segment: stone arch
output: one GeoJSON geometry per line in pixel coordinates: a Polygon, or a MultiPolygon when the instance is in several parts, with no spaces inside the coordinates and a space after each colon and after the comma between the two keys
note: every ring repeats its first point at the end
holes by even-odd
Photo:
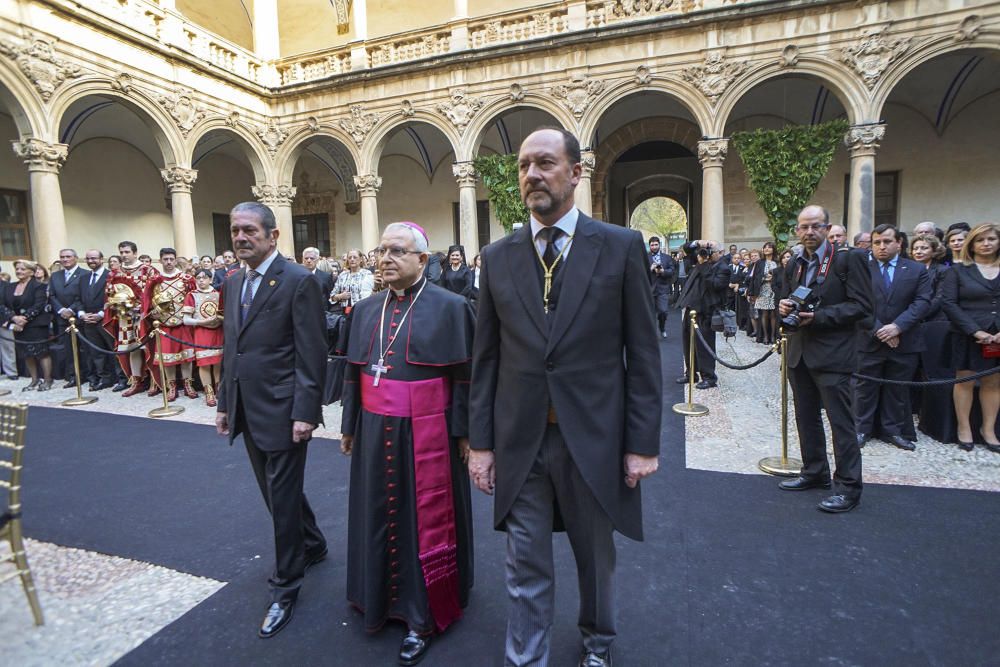
{"type": "Polygon", "coordinates": [[[188,164],[193,166],[194,152],[200,140],[212,131],[219,131],[231,135],[237,139],[253,171],[256,184],[261,185],[270,181],[272,161],[261,148],[256,136],[239,123],[234,127],[221,117],[212,117],[203,121],[193,128],[186,141],[187,147],[184,155],[188,164]]]}
{"type": "MultiPolygon", "coordinates": [[[[315,131],[307,126],[301,127],[292,132],[274,159],[274,173],[277,183],[291,183],[296,164],[310,140],[321,138],[329,139],[337,143],[352,161],[353,174],[360,174],[359,167],[360,155],[352,138],[340,129],[331,125],[320,124],[315,131]]],[[[349,185],[345,182],[345,188],[349,191],[353,191],[354,187],[353,181],[349,185]]]]}
{"type": "Polygon", "coordinates": [[[134,87],[126,93],[111,87],[110,81],[99,79],[86,79],[71,84],[58,91],[52,100],[51,107],[52,131],[57,133],[64,115],[73,103],[89,96],[96,95],[112,98],[135,113],[150,130],[162,154],[164,167],[173,165],[186,166],[181,160],[188,157],[184,139],[173,120],[151,94],[134,87]]]}
{"type": "Polygon", "coordinates": [[[538,94],[525,92],[523,100],[514,101],[506,95],[491,102],[484,106],[473,121],[467,128],[463,137],[462,154],[457,157],[457,161],[469,161],[476,157],[483,140],[491,125],[502,114],[520,109],[536,109],[552,115],[562,128],[571,131],[575,128],[576,124],[571,114],[563,107],[553,102],[552,99],[538,94]]]}
{"type": "Polygon", "coordinates": [[[841,103],[847,113],[849,122],[853,124],[869,120],[868,95],[859,80],[844,68],[836,66],[816,57],[800,56],[796,66],[784,67],[777,60],[756,69],[732,85],[719,100],[712,123],[705,136],[716,137],[723,136],[731,114],[746,93],[765,82],[785,76],[807,76],[818,80],[831,90],[841,103]]]}
{"type": "Polygon", "coordinates": [[[0,100],[11,113],[21,139],[31,137],[48,138],[51,133],[41,101],[39,97],[9,60],[3,59],[0,63],[0,100]]]}
{"type": "Polygon", "coordinates": [[[875,89],[871,103],[872,119],[879,119],[884,110],[886,104],[896,86],[918,67],[940,56],[961,51],[970,51],[983,50],[996,51],[1000,50],[1000,40],[991,36],[968,41],[955,41],[950,35],[927,43],[919,47],[907,57],[892,65],[883,75],[875,89]]]}
{"type": "Polygon", "coordinates": [[[612,85],[598,97],[582,119],[580,135],[581,145],[592,146],[601,120],[610,109],[634,94],[654,92],[663,94],[677,102],[691,114],[699,131],[699,136],[704,135],[706,130],[711,124],[711,112],[698,91],[679,82],[661,79],[642,86],[637,85],[634,80],[628,79],[612,85]]]}
{"type": "Polygon", "coordinates": [[[441,117],[428,111],[414,109],[413,115],[408,117],[399,112],[384,120],[382,126],[374,130],[366,139],[362,148],[359,163],[360,173],[376,173],[384,148],[394,131],[400,129],[409,124],[426,124],[441,132],[448,141],[457,160],[462,140],[461,137],[452,124],[446,124],[441,117]]]}
{"type": "Polygon", "coordinates": [[[634,121],[618,129],[601,142],[595,154],[595,169],[592,176],[592,200],[594,218],[606,219],[605,207],[607,182],[611,168],[622,154],[632,147],[651,141],[671,141],[687,148],[697,156],[698,142],[702,135],[700,128],[689,120],[671,117],[649,117],[634,121]]]}

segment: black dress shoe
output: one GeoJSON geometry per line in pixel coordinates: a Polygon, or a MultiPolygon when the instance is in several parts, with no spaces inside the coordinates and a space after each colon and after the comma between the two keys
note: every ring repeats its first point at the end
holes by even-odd
{"type": "Polygon", "coordinates": [[[915,444],[904,437],[900,435],[896,435],[889,438],[889,442],[898,448],[908,451],[915,451],[915,444]]]}
{"type": "Polygon", "coordinates": [[[690,379],[689,375],[683,375],[675,379],[675,383],[680,385],[687,384],[689,383],[690,379]]]}
{"type": "Polygon", "coordinates": [[[286,626],[291,619],[295,602],[276,603],[271,604],[267,611],[258,634],[262,638],[269,638],[275,635],[286,626]]]}
{"type": "Polygon", "coordinates": [[[305,570],[308,571],[313,566],[325,560],[328,555],[328,549],[324,546],[321,551],[311,554],[306,554],[305,570]]]}
{"type": "Polygon", "coordinates": [[[586,651],[582,654],[578,667],[612,667],[613,663],[612,655],[610,650],[603,653],[598,653],[586,651]]]}
{"type": "Polygon", "coordinates": [[[76,386],[76,381],[74,380],[69,380],[64,384],[62,388],[64,389],[75,388],[76,386]]]}
{"type": "Polygon", "coordinates": [[[986,447],[990,452],[1000,454],[1000,445],[995,445],[987,443],[986,447]]]}
{"type": "Polygon", "coordinates": [[[414,665],[418,663],[423,659],[427,652],[431,641],[431,635],[422,636],[411,630],[404,637],[401,643],[399,654],[399,664],[406,666],[414,665]]]}
{"type": "Polygon", "coordinates": [[[818,488],[821,489],[831,489],[831,481],[827,478],[815,478],[813,479],[800,476],[795,478],[781,481],[778,486],[780,490],[796,491],[800,491],[818,488]]]}
{"type": "Polygon", "coordinates": [[[861,498],[853,498],[838,494],[829,497],[820,502],[817,507],[819,510],[830,513],[841,513],[850,511],[857,507],[861,498]]]}
{"type": "Polygon", "coordinates": [[[117,393],[125,390],[129,386],[127,382],[123,381],[120,381],[112,387],[112,391],[117,393]]]}
{"type": "Polygon", "coordinates": [[[694,385],[699,389],[705,389],[714,388],[718,386],[717,382],[714,380],[703,380],[694,385]]]}
{"type": "Polygon", "coordinates": [[[857,443],[860,448],[863,448],[870,439],[871,438],[870,434],[864,433],[857,433],[857,443]]]}

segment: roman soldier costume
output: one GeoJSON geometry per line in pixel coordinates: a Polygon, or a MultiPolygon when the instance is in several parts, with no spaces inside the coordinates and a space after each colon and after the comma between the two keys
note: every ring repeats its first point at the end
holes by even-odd
{"type": "MultiPolygon", "coordinates": [[[[182,341],[192,341],[193,333],[190,328],[183,323],[183,309],[187,295],[197,289],[194,278],[181,270],[169,275],[158,273],[148,281],[145,294],[145,311],[149,320],[159,320],[162,332],[182,341]]],[[[194,349],[163,335],[160,341],[163,363],[166,370],[168,401],[176,400],[177,388],[173,367],[190,362],[194,359],[194,349]]],[[[184,394],[190,398],[198,398],[191,378],[184,378],[184,394]]],[[[150,396],[159,393],[153,388],[159,379],[159,369],[153,369],[151,375],[150,396]]],[[[160,363],[153,346],[148,346],[149,353],[148,357],[151,366],[156,366],[160,363]]]]}
{"type": "MultiPolygon", "coordinates": [[[[102,326],[116,342],[116,352],[122,352],[133,349],[147,334],[144,305],[144,296],[148,285],[152,278],[158,274],[155,268],[141,263],[137,263],[131,266],[122,265],[119,269],[111,272],[106,282],[106,307],[102,326]]],[[[130,397],[142,390],[146,364],[142,363],[139,369],[133,369],[130,360],[131,355],[118,354],[117,358],[125,373],[129,378],[129,386],[121,395],[130,397]]]]}

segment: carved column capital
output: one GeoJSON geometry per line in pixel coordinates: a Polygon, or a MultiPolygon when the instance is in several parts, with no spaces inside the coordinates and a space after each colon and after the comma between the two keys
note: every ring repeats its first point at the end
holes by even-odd
{"type": "Polygon", "coordinates": [[[382,179],[375,174],[364,174],[362,175],[355,175],[353,179],[361,197],[375,197],[382,185],[382,179]]]}
{"type": "Polygon", "coordinates": [[[875,156],[881,142],[885,135],[886,125],[874,123],[873,124],[855,125],[850,127],[844,138],[844,142],[848,149],[851,158],[869,156],[875,156]]]}
{"type": "Polygon", "coordinates": [[[596,155],[593,151],[585,150],[581,152],[581,157],[582,177],[590,179],[596,167],[596,155]]]}
{"type": "Polygon", "coordinates": [[[453,174],[460,187],[475,187],[478,180],[478,174],[475,169],[473,164],[470,160],[469,162],[458,162],[453,164],[452,168],[453,174]]]}
{"type": "Polygon", "coordinates": [[[255,198],[262,203],[268,206],[291,206],[293,200],[296,195],[297,189],[293,186],[284,184],[276,185],[270,185],[267,184],[259,186],[253,186],[252,191],[255,198]]]}
{"type": "Polygon", "coordinates": [[[59,143],[51,143],[35,138],[30,138],[23,141],[12,141],[13,151],[28,165],[29,171],[37,171],[58,173],[67,158],[68,152],[68,145],[59,143]]]}
{"type": "Polygon", "coordinates": [[[171,193],[178,192],[183,192],[190,193],[197,178],[198,170],[177,166],[172,167],[160,170],[161,175],[168,188],[171,193]]]}
{"type": "Polygon", "coordinates": [[[728,149],[728,140],[721,138],[703,140],[698,142],[698,158],[703,168],[722,167],[726,158],[728,149]]]}

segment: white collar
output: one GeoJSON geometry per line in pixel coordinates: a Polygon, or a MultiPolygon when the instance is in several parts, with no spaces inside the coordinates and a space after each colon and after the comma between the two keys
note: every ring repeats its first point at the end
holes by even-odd
{"type": "MultiPolygon", "coordinates": [[[[575,233],[576,228],[579,216],[579,210],[574,206],[562,217],[553,225],[563,231],[567,237],[572,237],[575,233]]],[[[532,239],[536,238],[538,234],[545,226],[532,215],[530,221],[532,239]]]]}
{"type": "MultiPolygon", "coordinates": [[[[278,254],[276,249],[271,252],[271,254],[262,261],[255,270],[260,276],[265,275],[274,261],[278,254]]],[[[247,270],[251,267],[247,266],[247,270]]]]}

